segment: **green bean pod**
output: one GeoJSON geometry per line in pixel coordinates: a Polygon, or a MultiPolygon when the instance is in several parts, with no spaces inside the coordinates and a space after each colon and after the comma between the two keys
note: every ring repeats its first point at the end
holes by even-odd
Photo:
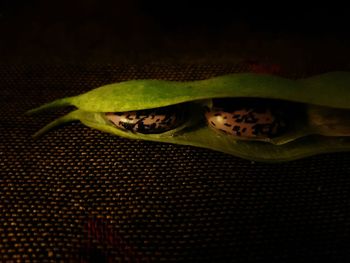
{"type": "MultiPolygon", "coordinates": [[[[77,109],[49,124],[36,133],[33,137],[38,137],[50,129],[63,123],[78,120],[89,127],[130,139],[138,139],[203,147],[256,161],[274,162],[287,161],[322,153],[350,151],[350,72],[330,72],[306,78],[294,80],[276,76],[250,73],[242,73],[226,75],[203,80],[183,82],[150,79],[144,80],[133,80],[106,85],[77,96],[59,99],[27,112],[29,114],[37,113],[48,109],[65,106],[75,106],[77,109]],[[247,118],[243,120],[245,126],[240,126],[241,130],[231,134],[215,130],[215,126],[222,120],[214,118],[220,115],[214,111],[221,106],[222,101],[229,104],[242,106],[244,110],[231,109],[226,111],[233,116],[246,112],[251,117],[263,116],[267,120],[276,119],[270,108],[282,113],[283,118],[286,125],[280,133],[273,133],[274,136],[263,136],[265,133],[248,132],[252,126],[247,118]],[[265,116],[249,110],[257,105],[266,107],[265,116]],[[246,132],[247,136],[234,136],[241,135],[240,131],[246,132]],[[250,105],[254,100],[254,106],[250,105]],[[153,121],[152,125],[147,125],[153,121]]],[[[241,120],[237,118],[224,125],[230,126],[241,120]]],[[[270,126],[270,131],[275,131],[277,126],[270,126]]],[[[228,118],[224,113],[223,119],[228,118]]]]}

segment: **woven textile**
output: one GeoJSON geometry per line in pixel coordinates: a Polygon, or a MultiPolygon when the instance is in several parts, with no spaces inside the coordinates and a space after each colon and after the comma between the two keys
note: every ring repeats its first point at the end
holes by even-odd
{"type": "Polygon", "coordinates": [[[31,135],[45,124],[69,111],[65,109],[32,116],[24,116],[25,111],[61,97],[76,95],[107,83],[138,78],[159,78],[173,80],[189,80],[202,79],[227,73],[244,71],[247,67],[234,65],[151,65],[144,66],[121,65],[53,66],[0,66],[0,261],[13,260],[47,262],[252,262],[267,260],[271,262],[316,262],[323,259],[329,262],[345,262],[349,260],[350,228],[350,153],[325,154],[286,163],[270,164],[252,162],[218,152],[187,146],[124,139],[86,127],[78,122],[66,125],[51,131],[38,140],[32,140],[31,135]]]}

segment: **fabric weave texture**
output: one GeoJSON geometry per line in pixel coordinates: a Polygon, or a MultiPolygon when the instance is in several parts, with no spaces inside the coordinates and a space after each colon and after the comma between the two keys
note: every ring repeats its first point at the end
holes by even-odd
{"type": "Polygon", "coordinates": [[[38,140],[30,138],[40,128],[52,120],[66,113],[69,109],[62,109],[33,116],[26,116],[23,112],[55,99],[76,95],[108,83],[138,78],[157,78],[173,80],[197,80],[229,73],[246,71],[248,65],[173,65],[152,64],[146,65],[66,65],[0,66],[0,261],[65,262],[260,262],[266,260],[270,262],[345,262],[350,259],[350,166],[350,153],[325,154],[285,163],[271,164],[252,162],[218,152],[193,147],[145,141],[129,140],[88,128],[77,122],[54,129],[38,140]]]}

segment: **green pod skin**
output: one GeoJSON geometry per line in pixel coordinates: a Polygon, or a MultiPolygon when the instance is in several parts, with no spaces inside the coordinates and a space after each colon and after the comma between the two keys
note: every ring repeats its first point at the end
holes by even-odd
{"type": "Polygon", "coordinates": [[[322,153],[350,151],[350,137],[345,126],[349,121],[350,103],[350,72],[330,72],[323,74],[303,79],[293,80],[276,76],[248,73],[231,74],[198,81],[182,82],[159,80],[132,80],[103,86],[77,96],[60,99],[44,105],[27,113],[30,114],[53,108],[71,105],[76,106],[76,110],[52,122],[35,134],[34,137],[38,137],[50,129],[62,123],[78,120],[89,127],[114,134],[125,138],[146,140],[196,146],[219,151],[255,161],[275,162],[288,161],[322,153]],[[250,98],[283,102],[282,105],[288,105],[289,112],[287,116],[288,130],[275,138],[247,138],[243,140],[226,134],[220,134],[207,124],[205,117],[206,108],[213,109],[213,102],[217,99],[229,99],[243,101],[250,98]],[[106,117],[106,113],[116,113],[133,112],[163,108],[161,107],[173,106],[183,109],[185,118],[181,123],[159,133],[147,134],[120,128],[115,125],[106,117]],[[337,123],[346,123],[342,126],[336,126],[342,128],[342,132],[334,131],[330,128],[324,129],[323,126],[327,125],[327,117],[322,119],[322,125],[312,119],[315,115],[330,116],[326,113],[334,110],[343,112],[342,117],[337,123]]]}

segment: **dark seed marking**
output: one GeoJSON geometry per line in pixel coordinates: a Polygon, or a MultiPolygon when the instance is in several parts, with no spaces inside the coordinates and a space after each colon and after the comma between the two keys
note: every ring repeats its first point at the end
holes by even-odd
{"type": "Polygon", "coordinates": [[[232,130],[236,133],[237,136],[241,136],[240,128],[242,127],[235,125],[237,126],[234,126],[232,130]]]}
{"type": "Polygon", "coordinates": [[[211,123],[213,126],[217,126],[216,125],[212,120],[211,123]]]}
{"type": "Polygon", "coordinates": [[[227,124],[229,123],[224,123],[225,126],[230,127],[233,125],[227,124]]]}
{"type": "Polygon", "coordinates": [[[127,116],[126,114],[126,119],[130,120],[134,120],[134,119],[129,113],[127,116]]]}
{"type": "Polygon", "coordinates": [[[131,124],[122,122],[119,122],[119,126],[120,125],[126,129],[129,130],[133,131],[135,126],[135,124],[131,124]]]}
{"type": "Polygon", "coordinates": [[[221,116],[221,113],[217,113],[215,114],[213,115],[215,116],[221,116]]]}
{"type": "Polygon", "coordinates": [[[235,131],[239,131],[240,130],[240,126],[235,125],[232,130],[235,131]]]}

